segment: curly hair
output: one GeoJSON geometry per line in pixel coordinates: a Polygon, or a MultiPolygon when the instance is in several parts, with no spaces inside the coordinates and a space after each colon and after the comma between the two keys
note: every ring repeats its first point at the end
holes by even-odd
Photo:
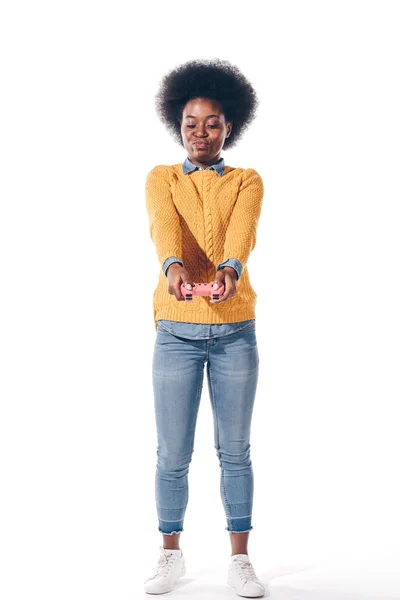
{"type": "Polygon", "coordinates": [[[233,147],[256,116],[256,110],[259,104],[255,90],[249,81],[238,68],[227,61],[218,58],[209,60],[197,59],[189,61],[169,71],[161,80],[160,86],[155,98],[156,113],[176,141],[183,146],[183,142],[181,134],[181,124],[184,107],[189,100],[202,97],[219,102],[227,122],[232,122],[232,130],[230,136],[225,139],[223,150],[233,147]]]}

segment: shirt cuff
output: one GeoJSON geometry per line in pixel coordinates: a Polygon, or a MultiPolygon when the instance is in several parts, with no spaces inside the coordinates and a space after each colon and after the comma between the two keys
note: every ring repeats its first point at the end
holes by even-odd
{"type": "Polygon", "coordinates": [[[237,274],[237,279],[239,279],[242,273],[242,266],[239,260],[238,260],[234,258],[230,258],[223,262],[218,265],[217,265],[216,269],[217,271],[227,266],[234,268],[237,274]]]}
{"type": "Polygon", "coordinates": [[[165,276],[167,276],[167,271],[169,266],[174,263],[177,262],[183,267],[184,265],[182,261],[178,258],[173,256],[165,260],[163,265],[162,268],[165,276]]]}

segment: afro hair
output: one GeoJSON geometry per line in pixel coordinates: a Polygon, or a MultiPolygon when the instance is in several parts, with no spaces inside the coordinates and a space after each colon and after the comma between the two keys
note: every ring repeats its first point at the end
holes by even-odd
{"type": "Polygon", "coordinates": [[[224,114],[226,122],[232,122],[232,130],[230,136],[225,139],[223,149],[228,149],[235,145],[249,125],[255,117],[259,102],[254,88],[238,68],[227,61],[218,58],[209,60],[198,59],[189,61],[170,71],[162,78],[159,89],[155,97],[156,112],[162,122],[178,143],[183,146],[183,142],[181,134],[181,124],[184,107],[189,100],[202,97],[219,102],[224,114]]]}

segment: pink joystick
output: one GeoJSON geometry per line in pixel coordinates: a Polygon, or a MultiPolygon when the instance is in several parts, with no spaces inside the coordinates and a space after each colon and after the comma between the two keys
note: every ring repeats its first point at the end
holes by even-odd
{"type": "Polygon", "coordinates": [[[194,296],[210,296],[214,300],[218,300],[223,295],[224,291],[224,284],[221,283],[218,287],[214,289],[215,281],[210,283],[194,283],[191,288],[186,288],[182,282],[181,287],[181,293],[186,301],[192,301],[194,296]]]}

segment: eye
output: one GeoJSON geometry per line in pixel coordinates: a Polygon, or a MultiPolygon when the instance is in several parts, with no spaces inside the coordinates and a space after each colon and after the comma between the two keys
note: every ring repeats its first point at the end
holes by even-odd
{"type": "MultiPolygon", "coordinates": [[[[219,125],[217,124],[210,124],[209,127],[212,128],[218,128],[219,125]]],[[[193,128],[196,126],[194,125],[187,125],[188,128],[193,128]]]]}

